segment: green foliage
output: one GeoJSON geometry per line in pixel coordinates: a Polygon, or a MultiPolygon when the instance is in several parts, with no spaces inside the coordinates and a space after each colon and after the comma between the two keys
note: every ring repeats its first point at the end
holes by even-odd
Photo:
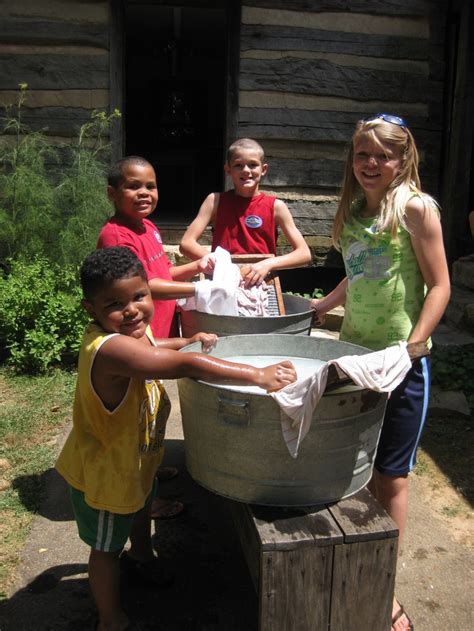
{"type": "Polygon", "coordinates": [[[0,260],[23,253],[42,254],[53,249],[53,244],[57,237],[59,217],[54,202],[54,187],[47,177],[45,162],[55,162],[58,158],[56,150],[47,143],[43,135],[39,132],[26,133],[26,129],[21,121],[21,108],[25,100],[26,87],[22,86],[18,100],[16,117],[11,115],[12,107],[6,108],[7,116],[3,121],[2,140],[0,147],[0,260]]]}
{"type": "Polygon", "coordinates": [[[3,359],[18,372],[41,372],[56,364],[73,362],[76,358],[80,345],[82,331],[87,320],[87,315],[80,305],[81,293],[76,267],[52,264],[44,258],[38,256],[30,264],[22,261],[12,261],[10,272],[0,279],[0,345],[7,353],[3,359]]]}
{"type": "Polygon", "coordinates": [[[88,253],[94,249],[100,228],[111,211],[106,192],[106,183],[104,158],[108,147],[106,140],[111,121],[121,115],[116,110],[109,117],[103,112],[93,111],[90,121],[81,126],[76,144],[61,147],[52,145],[42,131],[31,132],[22,122],[22,109],[27,97],[27,84],[21,84],[16,104],[5,107],[6,114],[0,132],[0,262],[9,258],[29,260],[36,256],[42,256],[53,262],[79,264],[88,253]],[[61,169],[60,164],[69,165],[61,169]]]}
{"type": "Polygon", "coordinates": [[[315,288],[311,294],[307,293],[302,293],[287,291],[288,294],[301,296],[309,300],[312,299],[319,299],[324,297],[324,293],[322,289],[318,288],[315,288]]]}
{"type": "Polygon", "coordinates": [[[463,349],[451,349],[443,350],[437,349],[432,355],[432,383],[445,390],[462,390],[465,394],[468,400],[471,409],[474,409],[474,355],[472,347],[463,349]]]}
{"type": "Polygon", "coordinates": [[[110,214],[111,206],[106,194],[106,167],[99,157],[107,147],[104,138],[112,120],[120,115],[117,110],[109,117],[103,112],[93,111],[90,122],[81,127],[77,144],[72,149],[72,166],[62,174],[61,181],[56,190],[56,206],[62,209],[62,226],[59,242],[62,261],[78,264],[94,249],[100,229],[106,218],[110,214]]]}

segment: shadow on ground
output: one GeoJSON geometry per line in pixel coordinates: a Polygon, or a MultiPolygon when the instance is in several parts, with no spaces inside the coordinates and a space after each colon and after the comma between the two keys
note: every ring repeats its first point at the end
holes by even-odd
{"type": "MultiPolygon", "coordinates": [[[[166,463],[178,466],[181,475],[161,486],[161,497],[180,498],[185,504],[185,512],[175,520],[156,521],[154,544],[164,564],[175,576],[174,584],[166,590],[148,590],[136,585],[123,584],[122,589],[124,605],[130,616],[143,624],[144,628],[159,631],[256,631],[257,601],[246,565],[228,515],[225,501],[195,484],[185,469],[183,444],[182,440],[166,440],[166,463]]],[[[86,563],[77,563],[76,532],[70,511],[67,489],[61,478],[53,470],[48,475],[48,495],[40,512],[48,520],[45,527],[66,528],[71,531],[71,564],[53,565],[42,572],[32,567],[33,580],[0,605],[0,631],[55,631],[59,629],[69,631],[83,631],[94,628],[95,614],[86,576],[86,563]]]]}

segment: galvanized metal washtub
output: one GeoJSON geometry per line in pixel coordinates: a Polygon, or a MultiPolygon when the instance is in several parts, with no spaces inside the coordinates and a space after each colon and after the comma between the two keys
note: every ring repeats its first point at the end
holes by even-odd
{"type": "MultiPolygon", "coordinates": [[[[296,459],[291,458],[282,436],[279,407],[270,395],[235,391],[224,387],[186,378],[178,380],[178,385],[185,442],[186,465],[191,475],[199,484],[216,493],[242,502],[281,506],[302,506],[334,502],[355,493],[367,484],[371,476],[374,458],[386,405],[387,395],[366,390],[354,385],[340,387],[325,393],[319,404],[310,429],[303,441],[296,459]]],[[[241,335],[220,338],[211,355],[222,358],[239,355],[276,356],[327,360],[345,355],[364,354],[370,351],[359,346],[324,338],[268,334],[264,335],[241,335]]],[[[185,347],[181,352],[200,351],[200,343],[185,347]]]]}
{"type": "Polygon", "coordinates": [[[245,334],[259,334],[270,333],[300,335],[309,335],[311,331],[312,317],[313,312],[310,305],[310,301],[302,297],[289,294],[282,294],[286,315],[261,317],[243,316],[222,316],[199,312],[195,310],[181,310],[180,314],[182,337],[190,337],[199,332],[208,332],[223,336],[245,334]]]}

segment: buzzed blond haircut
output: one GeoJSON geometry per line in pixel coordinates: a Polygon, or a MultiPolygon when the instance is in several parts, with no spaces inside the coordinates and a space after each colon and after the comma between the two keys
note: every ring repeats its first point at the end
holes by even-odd
{"type": "Polygon", "coordinates": [[[234,154],[241,149],[253,150],[259,154],[259,158],[262,163],[264,163],[265,159],[264,151],[262,146],[256,141],[252,139],[248,138],[243,138],[235,140],[229,147],[226,156],[227,164],[230,164],[234,154]]]}

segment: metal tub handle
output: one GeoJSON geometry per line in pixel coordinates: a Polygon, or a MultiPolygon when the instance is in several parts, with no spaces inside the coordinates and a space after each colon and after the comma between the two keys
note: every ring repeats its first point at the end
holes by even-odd
{"type": "Polygon", "coordinates": [[[242,427],[248,427],[250,423],[250,405],[249,401],[243,401],[224,398],[220,396],[218,398],[218,420],[221,424],[242,427]]]}

